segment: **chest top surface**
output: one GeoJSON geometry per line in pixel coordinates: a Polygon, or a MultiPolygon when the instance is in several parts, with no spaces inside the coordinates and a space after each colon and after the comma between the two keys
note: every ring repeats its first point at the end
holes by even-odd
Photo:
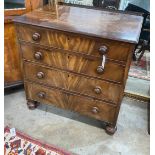
{"type": "Polygon", "coordinates": [[[13,20],[17,23],[21,23],[39,26],[47,28],[51,28],[64,31],[82,34],[88,35],[94,37],[104,38],[109,39],[122,41],[132,43],[136,43],[138,42],[142,24],[143,20],[143,17],[137,15],[120,13],[121,12],[116,12],[101,10],[97,10],[88,8],[84,8],[72,6],[61,5],[57,5],[57,6],[52,8],[47,5],[32,12],[26,14],[22,16],[17,17],[13,20]]]}

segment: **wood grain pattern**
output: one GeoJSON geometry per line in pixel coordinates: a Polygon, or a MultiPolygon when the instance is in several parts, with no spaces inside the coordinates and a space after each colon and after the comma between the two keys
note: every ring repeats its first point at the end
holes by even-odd
{"type": "Polygon", "coordinates": [[[110,106],[105,102],[99,101],[86,97],[74,95],[69,95],[62,91],[50,88],[50,89],[34,83],[33,84],[31,83],[25,82],[25,86],[27,90],[27,98],[31,100],[37,101],[42,103],[51,104],[58,107],[81,113],[81,114],[95,118],[99,120],[103,120],[107,122],[113,122],[113,121],[115,114],[115,108],[114,106],[110,106]],[[42,99],[38,97],[38,93],[41,93],[39,92],[43,92],[46,94],[44,98],[42,99]],[[92,111],[94,107],[96,107],[98,108],[98,112],[97,113],[93,113],[92,111]]]}
{"type": "Polygon", "coordinates": [[[66,107],[68,100],[67,95],[62,93],[63,92],[53,89],[49,88],[51,89],[49,89],[45,87],[40,86],[42,85],[31,84],[33,83],[29,84],[26,81],[25,83],[25,87],[27,91],[27,99],[30,99],[35,101],[42,102],[49,104],[52,104],[58,107],[62,108],[66,108],[66,107]],[[38,95],[40,92],[44,92],[46,93],[45,95],[45,99],[42,99],[38,97],[38,95]]]}
{"type": "Polygon", "coordinates": [[[42,84],[56,87],[65,89],[65,90],[77,92],[83,94],[88,95],[91,97],[95,97],[102,100],[107,100],[116,104],[119,100],[120,93],[122,88],[120,87],[122,86],[114,84],[107,82],[105,82],[101,80],[92,79],[92,78],[85,77],[75,74],[59,70],[45,67],[45,66],[36,65],[31,63],[24,63],[25,78],[30,80],[31,81],[42,83],[42,84]],[[93,90],[97,87],[99,87],[101,88],[101,92],[99,94],[95,93],[95,90],[93,90]],[[37,74],[41,72],[44,76],[41,78],[39,78],[38,79],[37,74]],[[31,71],[30,69],[31,67],[31,71]]]}
{"type": "MultiPolygon", "coordinates": [[[[77,73],[85,74],[86,75],[99,78],[99,79],[103,79],[109,81],[118,83],[122,83],[124,78],[125,67],[117,63],[112,62],[107,60],[105,64],[105,68],[103,73],[102,74],[98,74],[97,71],[97,67],[101,65],[102,61],[102,59],[96,59],[92,60],[82,57],[71,54],[63,54],[63,52],[61,49],[61,53],[57,52],[51,52],[49,56],[48,53],[46,53],[42,51],[42,59],[38,61],[40,63],[55,67],[61,69],[74,72],[77,73]],[[113,74],[111,74],[111,70],[113,70],[113,74]]],[[[23,52],[23,58],[25,58],[27,60],[32,60],[32,62],[34,58],[33,58],[35,53],[32,53],[34,52],[28,54],[28,53],[25,48],[25,50],[23,52]]],[[[35,61],[37,61],[36,59],[35,61]]]]}
{"type": "Polygon", "coordinates": [[[69,97],[69,103],[71,103],[71,106],[68,108],[74,111],[79,112],[79,113],[96,119],[113,124],[114,123],[115,113],[115,107],[111,106],[106,104],[106,102],[99,101],[88,98],[85,98],[81,96],[71,95],[69,97]],[[93,112],[93,109],[96,108],[99,110],[97,112],[93,112]]]}
{"type": "Polygon", "coordinates": [[[4,27],[4,58],[4,77],[5,83],[9,84],[10,83],[16,81],[18,81],[17,82],[22,80],[22,75],[20,61],[20,56],[18,52],[17,53],[18,47],[16,41],[16,39],[15,28],[12,22],[7,22],[4,27]]]}
{"type": "Polygon", "coordinates": [[[97,67],[101,65],[102,63],[102,59],[97,60],[93,60],[91,61],[88,59],[78,58],[78,60],[76,56],[70,56],[69,58],[68,65],[68,69],[72,71],[77,71],[79,73],[83,73],[83,74],[98,78],[99,79],[103,79],[108,81],[117,83],[121,83],[123,82],[124,72],[124,67],[122,65],[115,63],[112,62],[107,60],[105,64],[104,71],[105,72],[101,73],[102,74],[97,73],[97,67]],[[111,74],[111,71],[113,71],[113,74],[111,74]]]}
{"type": "Polygon", "coordinates": [[[5,88],[7,88],[9,87],[23,84],[23,75],[21,67],[21,63],[20,54],[18,50],[16,34],[15,27],[13,22],[14,16],[18,16],[23,14],[29,11],[31,11],[35,8],[42,6],[43,2],[43,0],[35,0],[35,2],[34,4],[34,0],[25,0],[25,8],[13,9],[5,9],[4,12],[4,76],[5,88]]]}
{"type": "MultiPolygon", "coordinates": [[[[60,31],[52,30],[48,30],[43,28],[31,26],[23,25],[18,25],[19,39],[19,40],[23,40],[27,42],[38,43],[45,46],[46,44],[47,48],[49,47],[53,47],[59,49],[59,48],[72,52],[76,52],[90,55],[98,57],[101,57],[102,55],[99,51],[100,47],[102,46],[106,46],[108,49],[106,55],[108,59],[117,60],[126,63],[129,52],[129,47],[133,45],[126,43],[115,41],[113,41],[105,39],[96,39],[84,36],[76,35],[60,31]],[[40,34],[41,38],[40,40],[36,41],[33,40],[32,37],[35,32],[36,34],[36,32],[40,34]]],[[[26,48],[31,48],[28,50],[37,50],[38,46],[27,47],[29,46],[25,47],[26,48]]],[[[27,46],[26,45],[22,45],[25,46],[27,46]]]]}
{"type": "Polygon", "coordinates": [[[107,126],[106,131],[112,134],[116,131],[116,124],[119,112],[130,65],[132,53],[134,47],[138,40],[142,22],[142,17],[135,15],[123,14],[119,12],[113,12],[67,6],[57,6],[57,15],[53,8],[50,9],[46,6],[45,8],[37,10],[26,15],[15,19],[18,34],[18,38],[23,59],[25,88],[28,102],[28,107],[32,109],[36,107],[36,103],[41,102],[54,105],[64,109],[68,109],[106,122],[107,126]],[[104,65],[104,71],[100,74],[103,68],[104,65]],[[96,70],[100,66],[100,70],[96,70]]]}
{"type": "Polygon", "coordinates": [[[126,42],[137,43],[139,38],[141,28],[143,20],[143,17],[137,15],[123,14],[122,14],[118,12],[110,12],[102,10],[96,10],[85,8],[74,7],[74,6],[57,5],[56,7],[52,8],[51,9],[48,5],[43,8],[27,14],[21,17],[19,17],[15,18],[15,22],[17,22],[26,24],[35,25],[42,27],[51,28],[57,29],[69,32],[81,34],[84,34],[95,37],[105,38],[122,41],[126,42]]]}
{"type": "Polygon", "coordinates": [[[31,47],[29,46],[21,45],[23,56],[26,60],[36,61],[34,57],[34,54],[38,51],[42,53],[42,59],[38,61],[38,62],[49,65],[49,66],[53,66],[58,68],[67,70],[88,75],[102,79],[109,80],[109,81],[121,83],[123,81],[124,73],[125,70],[123,65],[121,65],[118,63],[111,62],[110,60],[107,60],[105,66],[105,70],[103,74],[98,74],[97,71],[97,67],[101,65],[102,61],[102,59],[100,58],[95,59],[87,58],[81,56],[77,56],[72,53],[73,54],[68,53],[64,53],[64,51],[62,50],[53,49],[51,53],[47,50],[35,48],[31,49],[31,47]],[[113,74],[111,74],[111,71],[112,70],[113,70],[113,74]],[[110,70],[109,68],[111,68],[111,70],[110,70]]]}

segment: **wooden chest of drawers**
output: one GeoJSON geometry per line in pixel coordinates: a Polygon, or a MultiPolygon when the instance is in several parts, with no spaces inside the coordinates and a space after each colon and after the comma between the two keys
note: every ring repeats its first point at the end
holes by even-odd
{"type": "Polygon", "coordinates": [[[36,108],[39,103],[51,104],[61,108],[71,110],[105,122],[107,133],[112,134],[116,131],[116,124],[125,85],[132,56],[132,52],[139,38],[143,18],[137,15],[124,14],[117,12],[110,12],[85,8],[81,8],[72,6],[58,5],[54,8],[49,8],[49,6],[36,10],[23,16],[17,17],[15,19],[16,28],[23,62],[24,78],[25,88],[27,100],[27,104],[30,109],[36,108]]]}

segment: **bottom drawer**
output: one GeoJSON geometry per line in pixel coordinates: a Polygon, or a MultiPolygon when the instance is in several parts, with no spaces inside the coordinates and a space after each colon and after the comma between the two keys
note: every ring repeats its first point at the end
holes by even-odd
{"type": "Polygon", "coordinates": [[[25,87],[26,91],[27,99],[29,99],[43,103],[51,104],[55,106],[77,112],[94,118],[100,120],[112,123],[115,121],[115,115],[116,107],[106,102],[95,100],[91,98],[79,95],[73,94],[68,93],[70,92],[64,92],[64,91],[52,88],[50,88],[43,86],[42,85],[29,82],[25,82],[25,87]]]}

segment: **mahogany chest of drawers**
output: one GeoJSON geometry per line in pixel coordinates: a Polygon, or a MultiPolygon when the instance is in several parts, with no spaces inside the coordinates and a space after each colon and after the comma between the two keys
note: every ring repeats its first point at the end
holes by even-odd
{"type": "Polygon", "coordinates": [[[51,104],[55,106],[77,112],[84,115],[103,121],[106,125],[106,129],[107,133],[112,134],[116,131],[116,124],[122,99],[132,55],[135,45],[138,41],[143,20],[141,16],[128,14],[117,12],[111,12],[100,10],[96,10],[71,6],[61,5],[57,5],[55,9],[45,5],[44,7],[22,16],[15,18],[15,22],[22,58],[24,74],[24,82],[27,100],[27,104],[30,109],[36,108],[39,103],[51,104]]]}

